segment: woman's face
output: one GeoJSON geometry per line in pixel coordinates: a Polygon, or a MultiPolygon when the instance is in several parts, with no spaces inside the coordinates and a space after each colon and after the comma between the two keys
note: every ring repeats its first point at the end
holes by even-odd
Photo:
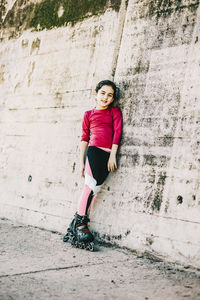
{"type": "Polygon", "coordinates": [[[112,87],[107,85],[103,85],[98,91],[97,93],[95,92],[96,99],[97,103],[96,108],[99,109],[104,109],[108,108],[108,107],[114,100],[114,91],[112,87]]]}

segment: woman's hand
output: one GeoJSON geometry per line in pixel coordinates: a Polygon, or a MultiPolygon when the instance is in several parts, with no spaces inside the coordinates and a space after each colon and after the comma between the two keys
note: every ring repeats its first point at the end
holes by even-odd
{"type": "Polygon", "coordinates": [[[85,169],[85,165],[83,164],[82,163],[80,169],[81,177],[85,178],[85,174],[84,173],[85,169]]]}
{"type": "Polygon", "coordinates": [[[81,140],[80,147],[80,173],[81,177],[85,178],[83,177],[85,177],[84,173],[85,169],[85,154],[88,144],[88,142],[82,141],[81,140]]]}
{"type": "Polygon", "coordinates": [[[109,171],[113,172],[117,167],[116,156],[118,148],[118,145],[114,144],[113,144],[111,149],[110,156],[108,162],[108,171],[109,171]]]}
{"type": "Polygon", "coordinates": [[[117,168],[116,155],[115,154],[111,154],[113,153],[111,152],[108,162],[108,171],[114,172],[113,171],[117,168]]]}

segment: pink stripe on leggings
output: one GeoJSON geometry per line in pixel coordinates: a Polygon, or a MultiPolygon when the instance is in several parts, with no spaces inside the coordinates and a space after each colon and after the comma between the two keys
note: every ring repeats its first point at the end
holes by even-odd
{"type": "MultiPolygon", "coordinates": [[[[78,213],[81,217],[82,216],[86,214],[86,209],[88,201],[89,196],[92,190],[91,190],[89,186],[85,184],[83,190],[79,203],[78,208],[78,213]]],[[[92,200],[93,200],[94,196],[93,196],[92,200]]],[[[92,203],[92,201],[90,202],[92,203]]],[[[91,207],[91,204],[90,205],[91,207]]]]}
{"type": "MultiPolygon", "coordinates": [[[[83,190],[81,197],[79,201],[78,210],[78,214],[82,216],[86,214],[86,210],[88,202],[88,199],[90,194],[92,190],[89,186],[85,184],[83,190]]],[[[90,166],[88,158],[86,158],[85,167],[85,173],[87,173],[90,177],[94,177],[93,176],[90,166]]],[[[94,195],[90,203],[88,210],[90,209],[92,202],[94,198],[94,195]]]]}

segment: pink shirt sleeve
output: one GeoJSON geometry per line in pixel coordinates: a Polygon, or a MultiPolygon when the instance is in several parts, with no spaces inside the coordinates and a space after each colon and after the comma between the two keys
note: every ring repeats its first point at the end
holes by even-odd
{"type": "Polygon", "coordinates": [[[89,142],[90,136],[90,132],[89,125],[90,125],[88,117],[88,112],[86,111],[83,118],[82,127],[82,134],[81,141],[84,141],[89,142]]]}
{"type": "Polygon", "coordinates": [[[112,144],[116,144],[119,145],[121,137],[122,129],[122,114],[120,109],[118,108],[120,107],[115,107],[111,108],[113,109],[113,125],[114,133],[113,137],[112,144]]]}

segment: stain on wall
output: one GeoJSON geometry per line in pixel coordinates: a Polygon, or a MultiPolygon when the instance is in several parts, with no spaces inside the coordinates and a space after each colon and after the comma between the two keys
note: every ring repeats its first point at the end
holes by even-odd
{"type": "Polygon", "coordinates": [[[69,24],[73,25],[81,21],[86,18],[99,14],[103,14],[108,8],[113,9],[119,11],[121,0],[110,0],[112,1],[104,0],[79,0],[75,2],[72,0],[43,0],[35,3],[35,1],[17,0],[12,8],[8,13],[3,23],[4,28],[15,27],[15,30],[20,30],[24,29],[33,28],[36,30],[50,29],[54,27],[67,26],[65,25],[69,24]]]}
{"type": "Polygon", "coordinates": [[[30,54],[32,54],[34,52],[39,50],[40,48],[40,42],[41,42],[39,38],[36,38],[32,43],[31,47],[31,51],[30,54]]]}
{"type": "Polygon", "coordinates": [[[6,9],[7,1],[5,0],[1,0],[0,5],[0,28],[1,28],[3,21],[3,17],[4,17],[6,13],[6,9]]]}
{"type": "Polygon", "coordinates": [[[5,71],[4,73],[5,66],[3,63],[0,67],[0,84],[4,82],[5,80],[4,75],[5,71]]]}

